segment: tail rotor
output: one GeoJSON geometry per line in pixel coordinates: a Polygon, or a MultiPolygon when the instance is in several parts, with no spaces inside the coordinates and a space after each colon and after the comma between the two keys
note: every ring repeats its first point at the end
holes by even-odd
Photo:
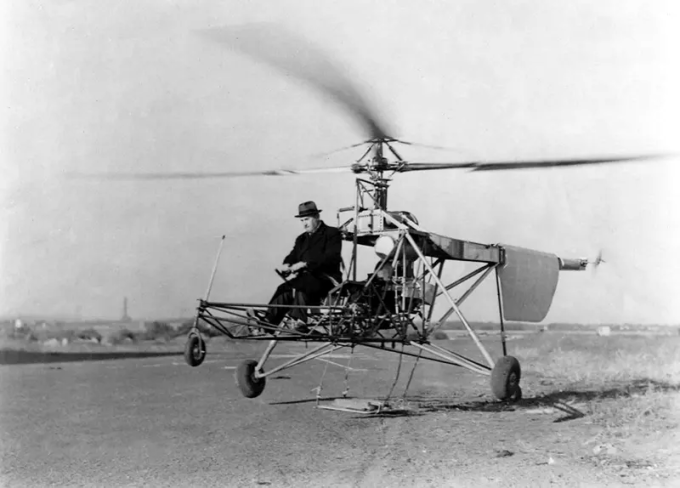
{"type": "Polygon", "coordinates": [[[602,255],[603,255],[602,249],[600,249],[597,254],[595,258],[592,260],[588,260],[588,264],[590,265],[591,273],[591,274],[595,275],[601,263],[607,262],[603,259],[602,255]]]}

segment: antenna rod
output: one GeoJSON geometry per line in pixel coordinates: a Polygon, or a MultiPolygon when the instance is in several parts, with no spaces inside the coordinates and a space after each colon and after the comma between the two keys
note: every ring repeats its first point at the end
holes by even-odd
{"type": "Polygon", "coordinates": [[[209,283],[206,293],[205,297],[205,301],[208,301],[213,284],[218,265],[223,246],[225,238],[225,235],[222,235],[220,242],[220,244],[214,265],[209,283]]]}

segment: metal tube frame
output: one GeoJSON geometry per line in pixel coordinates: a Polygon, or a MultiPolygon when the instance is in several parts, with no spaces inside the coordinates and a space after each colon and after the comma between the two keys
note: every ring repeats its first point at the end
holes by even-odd
{"type": "MultiPolygon", "coordinates": [[[[232,339],[265,340],[270,341],[258,363],[255,376],[264,377],[310,360],[319,358],[341,348],[359,345],[386,351],[385,345],[392,343],[392,352],[465,368],[477,373],[489,375],[494,365],[494,361],[461,311],[460,306],[492,272],[496,270],[496,276],[504,355],[506,351],[498,269],[498,263],[487,263],[447,285],[441,280],[446,258],[426,257],[413,237],[425,231],[409,218],[398,221],[382,207],[374,194],[386,182],[357,179],[356,181],[357,192],[354,210],[355,227],[351,262],[346,272],[347,280],[351,275],[356,283],[358,263],[358,217],[364,206],[364,196],[371,198],[375,215],[392,224],[392,229],[384,232],[397,238],[393,252],[381,259],[373,274],[364,285],[364,290],[369,290],[378,272],[390,262],[395,273],[392,277],[390,293],[394,293],[395,308],[392,313],[385,304],[386,295],[376,297],[385,311],[385,316],[367,318],[351,312],[342,294],[338,293],[326,305],[305,307],[317,313],[314,326],[322,334],[310,335],[259,321],[255,324],[245,315],[248,308],[264,309],[273,305],[207,302],[215,273],[214,268],[205,300],[200,300],[195,327],[201,319],[232,339]],[[431,343],[429,338],[454,312],[485,359],[486,365],[431,343]],[[267,372],[260,373],[275,347],[280,341],[316,342],[321,344],[267,372]],[[436,299],[442,294],[451,307],[433,326],[432,319],[436,299]],[[457,299],[452,297],[449,291],[473,279],[472,285],[457,299]],[[419,349],[418,355],[405,351],[394,350],[397,343],[419,349]],[[273,333],[274,337],[252,335],[253,328],[273,333]],[[237,333],[229,329],[228,324],[240,327],[237,333]],[[387,321],[393,328],[380,329],[387,321]],[[427,291],[433,289],[430,300],[427,291]],[[249,331],[247,335],[241,335],[244,330],[249,331]]],[[[295,309],[296,305],[274,305],[277,307],[295,309]]],[[[343,287],[342,282],[329,295],[343,287]]]]}
{"type": "MultiPolygon", "coordinates": [[[[382,211],[384,218],[401,230],[401,237],[405,238],[429,272],[449,302],[452,308],[465,327],[468,333],[473,340],[490,367],[493,368],[495,364],[491,356],[481,342],[477,335],[467,321],[456,302],[450,294],[446,287],[432,267],[428,262],[425,256],[411,235],[407,226],[397,221],[386,212],[382,211]]],[[[487,264],[486,275],[490,272],[491,266],[487,264]]],[[[482,282],[479,280],[472,286],[475,288],[482,282]]],[[[470,293],[474,290],[469,291],[470,293]]]]}

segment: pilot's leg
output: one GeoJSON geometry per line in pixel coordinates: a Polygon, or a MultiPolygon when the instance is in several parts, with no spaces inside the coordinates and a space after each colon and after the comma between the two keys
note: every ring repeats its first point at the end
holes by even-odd
{"type": "Polygon", "coordinates": [[[303,273],[290,282],[295,290],[293,302],[296,307],[289,312],[291,317],[306,324],[308,320],[308,307],[319,305],[324,297],[332,287],[331,281],[322,280],[308,273],[303,273]]]}
{"type": "Polygon", "coordinates": [[[264,320],[269,323],[275,325],[279,325],[287,313],[293,318],[306,323],[308,316],[307,305],[315,305],[321,302],[322,298],[332,288],[332,283],[321,280],[308,273],[304,273],[287,282],[280,285],[277,289],[269,303],[271,305],[296,305],[296,308],[285,308],[269,307],[264,320]]]}
{"type": "MultiPolygon", "coordinates": [[[[294,301],[294,291],[292,287],[289,283],[284,283],[279,286],[269,302],[270,305],[293,305],[294,301]]],[[[264,320],[268,323],[278,326],[285,316],[290,310],[289,308],[269,307],[265,315],[264,320]]]]}
{"type": "Polygon", "coordinates": [[[293,300],[293,304],[297,307],[290,311],[290,316],[293,318],[306,324],[307,323],[308,313],[306,306],[310,304],[308,297],[306,293],[300,290],[295,290],[293,300]]]}

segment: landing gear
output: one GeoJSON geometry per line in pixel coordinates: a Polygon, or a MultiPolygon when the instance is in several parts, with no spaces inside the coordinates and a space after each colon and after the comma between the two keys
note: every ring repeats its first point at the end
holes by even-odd
{"type": "Polygon", "coordinates": [[[246,360],[239,364],[235,373],[236,382],[243,395],[248,398],[254,398],[260,395],[264,390],[266,383],[266,377],[256,377],[255,374],[258,362],[254,360],[246,360]]]}
{"type": "Polygon", "coordinates": [[[522,395],[520,386],[521,372],[519,361],[515,358],[511,356],[504,356],[497,361],[491,373],[491,386],[493,394],[496,398],[502,401],[517,401],[521,399],[522,395]]]}
{"type": "Polygon", "coordinates": [[[198,332],[190,332],[185,346],[184,357],[187,364],[192,367],[197,367],[204,361],[206,354],[206,347],[205,342],[198,332]]]}

